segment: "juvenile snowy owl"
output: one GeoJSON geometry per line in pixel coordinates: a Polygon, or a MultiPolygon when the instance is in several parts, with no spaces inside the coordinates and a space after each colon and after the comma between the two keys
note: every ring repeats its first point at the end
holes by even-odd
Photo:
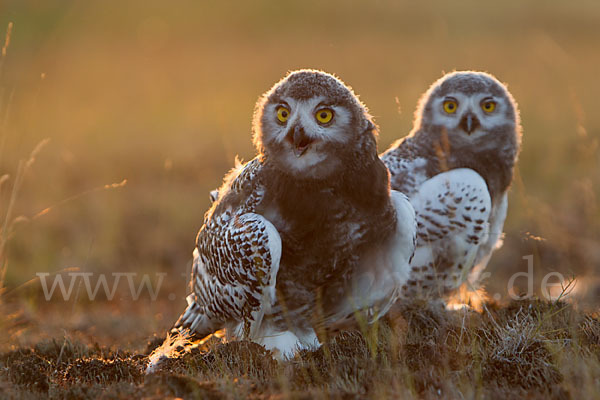
{"type": "Polygon", "coordinates": [[[339,328],[359,310],[372,322],[385,313],[397,298],[410,270],[409,259],[413,254],[416,229],[414,210],[405,196],[389,189],[389,173],[377,153],[375,127],[365,107],[348,87],[334,76],[316,70],[300,70],[289,74],[261,97],[256,106],[253,125],[254,142],[259,154],[251,161],[232,170],[214,197],[215,202],[207,213],[197,238],[188,306],[175,325],[175,330],[189,332],[201,338],[225,327],[229,337],[249,339],[276,350],[280,356],[290,355],[298,348],[318,345],[317,333],[320,329],[339,328]]]}
{"type": "Polygon", "coordinates": [[[473,284],[477,284],[479,275],[488,262],[494,249],[500,246],[503,226],[507,211],[507,194],[520,146],[521,130],[517,105],[505,86],[488,73],[466,71],[447,74],[434,83],[422,97],[417,108],[413,130],[408,136],[396,142],[381,157],[390,171],[392,188],[408,195],[417,214],[418,232],[417,248],[411,264],[411,277],[403,287],[403,296],[413,298],[448,296],[467,279],[473,284]]]}

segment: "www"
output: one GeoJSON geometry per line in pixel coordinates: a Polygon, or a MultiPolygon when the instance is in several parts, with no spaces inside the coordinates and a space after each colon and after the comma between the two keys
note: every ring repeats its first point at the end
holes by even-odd
{"type": "Polygon", "coordinates": [[[50,301],[57,287],[58,287],[62,295],[64,301],[69,301],[73,293],[73,289],[78,278],[83,281],[88,298],[93,301],[99,293],[101,286],[108,301],[111,301],[115,296],[121,277],[126,277],[132,300],[138,300],[146,286],[152,301],[156,300],[159,291],[166,273],[157,273],[158,279],[155,287],[152,286],[150,275],[143,273],[141,281],[137,288],[135,286],[135,278],[138,274],[133,272],[131,273],[112,273],[113,281],[112,289],[110,288],[105,274],[100,274],[93,290],[91,280],[92,272],[69,272],[70,280],[68,287],[65,284],[62,275],[56,275],[49,290],[47,278],[52,274],[48,273],[36,273],[40,280],[44,295],[46,301],[50,301]]]}

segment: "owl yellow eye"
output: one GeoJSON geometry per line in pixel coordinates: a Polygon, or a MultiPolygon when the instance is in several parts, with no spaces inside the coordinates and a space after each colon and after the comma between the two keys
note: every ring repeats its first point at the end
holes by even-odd
{"type": "Polygon", "coordinates": [[[332,120],[334,113],[333,115],[333,110],[325,108],[325,109],[318,110],[315,115],[318,122],[322,124],[326,124],[330,122],[332,120]]]}
{"type": "Polygon", "coordinates": [[[289,117],[290,114],[289,109],[284,106],[279,106],[277,109],[277,117],[280,122],[285,123],[289,117]]]}
{"type": "Polygon", "coordinates": [[[445,100],[443,104],[444,111],[448,113],[449,114],[455,113],[458,107],[458,103],[454,100],[445,100]]]}
{"type": "Polygon", "coordinates": [[[485,112],[490,113],[494,111],[496,106],[496,102],[490,100],[483,102],[481,105],[482,108],[485,112]]]}

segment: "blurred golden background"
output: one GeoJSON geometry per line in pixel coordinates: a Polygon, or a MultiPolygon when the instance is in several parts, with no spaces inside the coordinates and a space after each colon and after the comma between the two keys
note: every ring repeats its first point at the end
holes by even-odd
{"type": "Polygon", "coordinates": [[[183,309],[194,239],[209,204],[208,190],[216,188],[238,154],[245,161],[254,156],[249,129],[256,98],[290,70],[307,66],[337,74],[361,96],[380,126],[380,151],[410,131],[417,99],[442,73],[457,69],[486,70],[506,82],[520,106],[524,136],[517,176],[512,188],[504,247],[491,259],[488,292],[505,299],[508,276],[528,268],[523,256],[533,255],[536,292],[545,273],[553,271],[581,278],[578,295],[588,302],[600,298],[600,289],[594,289],[600,267],[600,152],[600,113],[596,108],[600,91],[600,5],[597,1],[513,0],[492,4],[471,0],[455,2],[372,1],[291,2],[37,1],[0,1],[0,28],[4,30],[13,22],[11,36],[0,66],[0,174],[11,174],[2,187],[0,210],[5,221],[19,160],[26,159],[40,141],[50,139],[26,172],[7,225],[3,229],[3,240],[8,240],[3,291],[0,298],[6,317],[4,335],[19,333],[18,340],[65,334],[87,335],[95,340],[138,342],[154,332],[163,333],[183,309]],[[145,293],[135,302],[124,283],[112,301],[87,299],[79,282],[69,302],[56,295],[46,303],[36,273],[65,273],[70,268],[97,274],[118,272],[137,273],[136,286],[145,272],[156,283],[160,273],[166,273],[155,302],[145,293]],[[102,188],[127,179],[125,186],[102,188]]]}

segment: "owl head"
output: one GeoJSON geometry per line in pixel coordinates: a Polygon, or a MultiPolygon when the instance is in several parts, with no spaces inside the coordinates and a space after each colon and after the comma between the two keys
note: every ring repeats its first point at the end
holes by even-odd
{"type": "Polygon", "coordinates": [[[350,88],[333,75],[318,70],[299,70],[291,72],[260,97],[255,108],[253,125],[254,143],[259,153],[278,169],[294,176],[306,179],[324,179],[336,173],[348,162],[360,162],[360,154],[368,154],[376,157],[376,129],[366,108],[350,88]]]}
{"type": "Polygon", "coordinates": [[[450,143],[456,147],[474,145],[486,147],[493,147],[500,143],[512,143],[516,148],[520,140],[520,124],[519,115],[516,103],[506,87],[493,76],[485,72],[463,71],[457,71],[445,75],[435,82],[431,86],[421,99],[415,115],[415,131],[429,134],[442,132],[447,135],[450,143]]]}

